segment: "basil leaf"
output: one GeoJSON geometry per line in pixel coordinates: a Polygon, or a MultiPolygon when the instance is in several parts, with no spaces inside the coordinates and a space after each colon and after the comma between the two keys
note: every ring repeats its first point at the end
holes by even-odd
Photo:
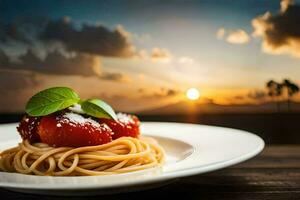
{"type": "Polygon", "coordinates": [[[39,92],[30,98],[30,100],[28,101],[25,109],[27,114],[31,116],[44,116],[55,112],[66,108],[78,102],[79,102],[80,99],[77,93],[75,93],[72,89],[65,87],[53,87],[39,92]]]}
{"type": "Polygon", "coordinates": [[[97,99],[89,99],[82,102],[81,103],[81,107],[82,109],[85,113],[94,117],[101,118],[106,118],[110,119],[111,118],[115,120],[117,120],[117,117],[112,107],[105,102],[101,100],[97,99]]]}

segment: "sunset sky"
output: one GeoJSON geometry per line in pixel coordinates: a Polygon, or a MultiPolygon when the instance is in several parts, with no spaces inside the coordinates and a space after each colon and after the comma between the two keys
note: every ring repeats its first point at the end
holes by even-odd
{"type": "MultiPolygon", "coordinates": [[[[198,1],[68,1],[0,1],[0,112],[22,112],[27,99],[38,91],[50,86],[69,86],[76,90],[83,98],[96,97],[104,99],[120,110],[136,112],[187,100],[184,92],[191,87],[197,88],[201,95],[199,102],[230,105],[235,104],[261,103],[270,100],[265,93],[265,83],[271,79],[280,81],[286,77],[296,83],[300,83],[300,2],[294,1],[247,0],[239,1],[221,1],[204,0],[198,1]]],[[[299,99],[298,94],[294,99],[299,99]]]]}

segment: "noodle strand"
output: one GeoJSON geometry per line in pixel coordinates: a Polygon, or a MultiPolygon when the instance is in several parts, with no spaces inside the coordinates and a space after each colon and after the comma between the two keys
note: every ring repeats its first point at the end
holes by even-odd
{"type": "Polygon", "coordinates": [[[16,172],[24,174],[31,174],[43,176],[67,176],[102,175],[114,174],[135,171],[160,166],[164,163],[164,154],[163,150],[153,138],[144,137],[140,139],[129,137],[123,137],[102,145],[81,147],[77,148],[65,147],[61,147],[55,148],[43,143],[30,144],[28,140],[25,140],[16,147],[3,151],[0,155],[0,171],[9,172],[16,172]]]}

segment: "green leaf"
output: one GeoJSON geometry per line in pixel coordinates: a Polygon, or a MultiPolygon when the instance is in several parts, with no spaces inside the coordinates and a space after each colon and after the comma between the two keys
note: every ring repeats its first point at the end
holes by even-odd
{"type": "Polygon", "coordinates": [[[81,102],[81,107],[83,111],[89,115],[99,118],[106,118],[110,119],[111,118],[115,120],[117,120],[117,117],[112,107],[105,102],[101,100],[97,99],[88,99],[88,100],[81,102]]]}
{"type": "Polygon", "coordinates": [[[44,116],[66,108],[79,102],[80,99],[77,93],[75,93],[72,89],[65,87],[53,87],[39,92],[30,98],[30,100],[28,101],[25,109],[27,114],[31,116],[44,116]]]}

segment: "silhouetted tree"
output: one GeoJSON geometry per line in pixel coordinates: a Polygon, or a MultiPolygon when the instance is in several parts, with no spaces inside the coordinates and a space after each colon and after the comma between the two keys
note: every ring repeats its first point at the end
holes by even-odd
{"type": "Polygon", "coordinates": [[[287,79],[284,79],[283,84],[282,82],[282,86],[286,88],[287,92],[287,97],[288,109],[290,112],[290,103],[291,99],[295,94],[299,92],[299,86],[296,84],[287,79]]]}
{"type": "Polygon", "coordinates": [[[268,90],[268,95],[274,99],[276,100],[277,110],[279,113],[280,107],[279,103],[280,103],[276,98],[281,96],[282,94],[283,85],[282,84],[277,82],[273,80],[271,80],[266,83],[266,86],[268,90]]]}

